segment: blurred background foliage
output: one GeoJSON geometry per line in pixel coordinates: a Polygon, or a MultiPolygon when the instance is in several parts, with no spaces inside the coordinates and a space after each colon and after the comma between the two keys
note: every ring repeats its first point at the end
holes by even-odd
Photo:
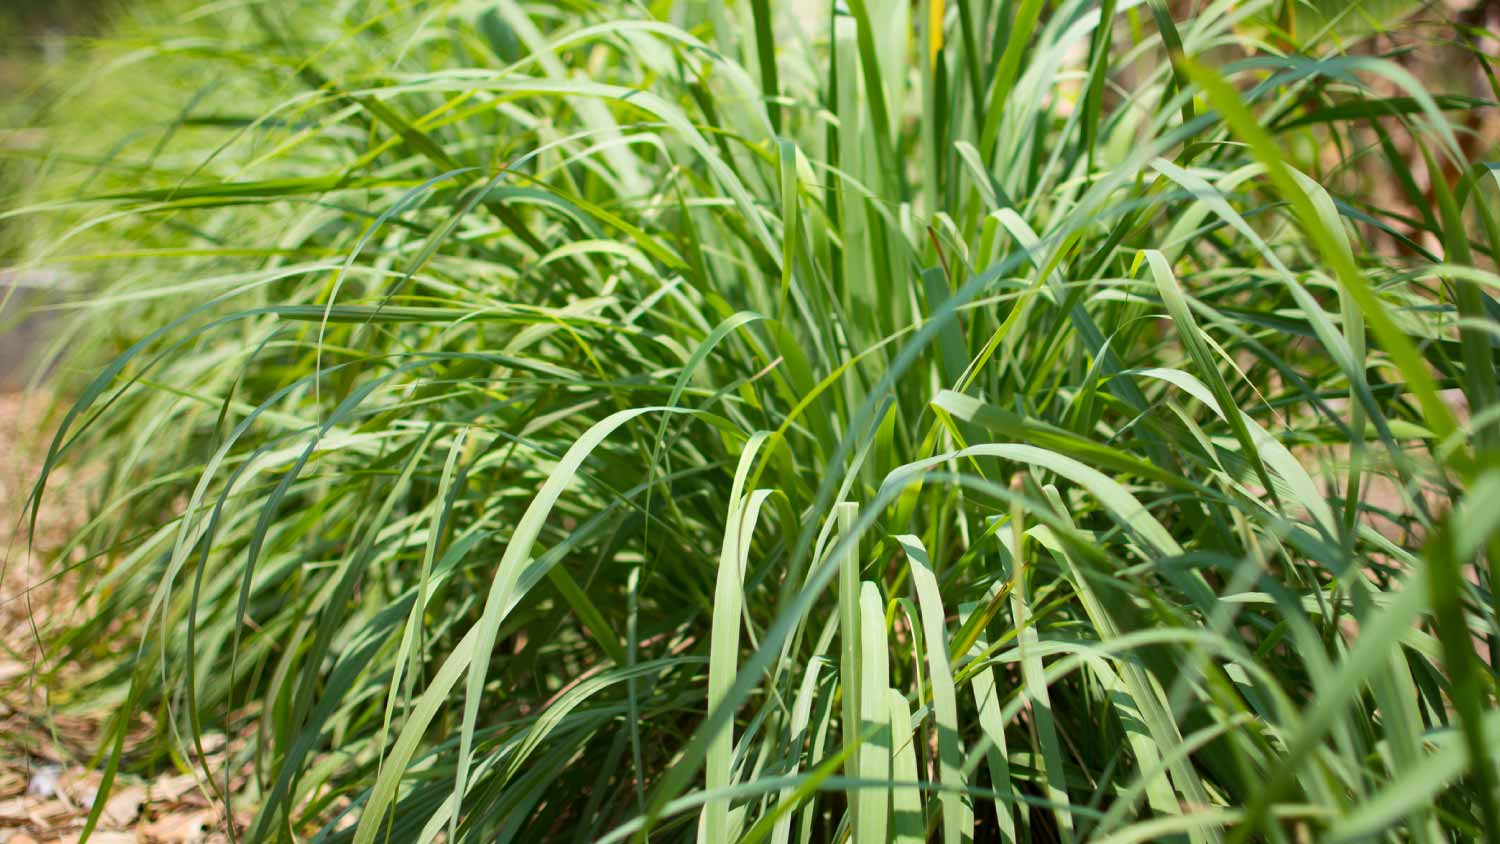
{"type": "Polygon", "coordinates": [[[104,32],[123,9],[119,0],[5,0],[0,6],[0,88],[8,122],[14,115],[10,110],[24,111],[42,106],[47,100],[43,86],[50,77],[49,68],[54,69],[63,62],[70,49],[79,46],[79,40],[104,32]]]}
{"type": "MultiPolygon", "coordinates": [[[[122,0],[0,0],[0,211],[16,203],[38,179],[49,151],[56,148],[55,140],[67,126],[113,134],[113,126],[124,125],[125,112],[100,109],[97,104],[112,93],[90,80],[89,69],[96,66],[101,53],[100,42],[132,8],[150,7],[151,3],[127,3],[122,0]],[[109,126],[101,125],[98,115],[109,114],[109,126]]],[[[52,333],[52,322],[36,310],[48,304],[59,277],[56,273],[21,272],[12,267],[25,259],[34,230],[12,220],[0,219],[0,390],[19,390],[29,378],[36,352],[52,333]]]]}

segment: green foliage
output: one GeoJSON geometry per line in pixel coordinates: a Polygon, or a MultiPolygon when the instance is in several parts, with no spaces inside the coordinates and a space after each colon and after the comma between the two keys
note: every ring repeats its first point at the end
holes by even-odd
{"type": "Polygon", "coordinates": [[[1425,88],[1394,62],[1346,51],[1347,30],[1264,32],[1286,5],[1218,0],[1185,19],[1163,2],[857,0],[801,21],[777,3],[249,2],[140,23],[100,77],[133,119],[41,153],[40,193],[6,216],[33,224],[36,263],[71,265],[98,278],[56,351],[76,377],[76,396],[47,462],[102,464],[100,503],[79,536],[94,617],[54,643],[54,664],[92,666],[62,703],[116,706],[103,755],[107,771],[170,764],[198,771],[215,795],[247,767],[251,783],[231,799],[257,809],[247,840],[390,841],[1232,841],[1497,840],[1496,580],[1500,580],[1500,412],[1496,403],[1496,169],[1468,158],[1454,119],[1494,102],[1425,88]],[[251,738],[225,768],[200,764],[207,731],[251,738]],[[140,714],[156,716],[157,741],[126,747],[140,714]]]}

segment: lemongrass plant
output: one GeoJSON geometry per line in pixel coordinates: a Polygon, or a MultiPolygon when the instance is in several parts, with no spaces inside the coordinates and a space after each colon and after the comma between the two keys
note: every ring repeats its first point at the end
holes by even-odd
{"type": "MultiPolygon", "coordinates": [[[[104,69],[77,87],[85,125],[42,155],[35,193],[6,216],[33,222],[32,263],[70,265],[93,280],[55,352],[75,384],[47,465],[98,463],[106,473],[79,546],[93,621],[50,639],[48,670],[79,663],[89,679],[56,692],[58,706],[115,708],[100,756],[105,775],[175,765],[195,772],[216,801],[255,813],[236,841],[1215,842],[1500,841],[1500,710],[1495,709],[1500,471],[1496,362],[1496,171],[1464,119],[1496,103],[1418,80],[1368,38],[1375,2],[1311,13],[1283,0],[849,0],[843,3],[242,0],[163,12],[120,35],[104,69]],[[237,738],[228,757],[206,753],[210,733],[237,738]],[[149,715],[156,739],[126,742],[149,715]]],[[[1440,35],[1493,85],[1477,32],[1440,35]]]]}

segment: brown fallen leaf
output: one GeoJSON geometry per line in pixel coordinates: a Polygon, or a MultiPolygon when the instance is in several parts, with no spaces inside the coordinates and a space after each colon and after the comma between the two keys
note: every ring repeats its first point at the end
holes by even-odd
{"type": "Polygon", "coordinates": [[[76,814],[76,807],[58,798],[40,801],[33,799],[26,803],[26,811],[30,825],[46,828],[54,827],[59,822],[76,814]]]}
{"type": "Polygon", "coordinates": [[[102,783],[102,774],[97,771],[74,767],[64,771],[58,781],[58,797],[86,810],[94,803],[102,783]]]}
{"type": "Polygon", "coordinates": [[[187,812],[176,812],[165,815],[141,826],[138,830],[150,838],[170,844],[193,844],[202,840],[211,832],[215,814],[206,808],[187,812]]]}
{"type": "MultiPolygon", "coordinates": [[[[7,799],[18,797],[24,794],[26,783],[25,778],[17,775],[13,772],[0,772],[0,797],[7,799]]],[[[4,726],[0,724],[0,731],[4,730],[4,726]]]]}
{"type": "Polygon", "coordinates": [[[173,776],[156,779],[150,785],[150,797],[153,802],[177,802],[185,795],[194,790],[197,785],[197,778],[192,774],[180,774],[173,776]]]}
{"type": "Polygon", "coordinates": [[[125,788],[115,790],[109,797],[102,812],[102,821],[107,825],[120,828],[126,828],[139,817],[141,809],[146,800],[147,792],[143,786],[130,786],[125,788]]]}
{"type": "Polygon", "coordinates": [[[29,666],[23,663],[9,659],[4,659],[0,661],[0,683],[24,676],[31,670],[29,666]]]}
{"type": "MultiPolygon", "coordinates": [[[[101,830],[96,829],[90,836],[88,840],[89,844],[138,844],[138,837],[134,832],[101,830]]],[[[81,836],[81,830],[66,834],[57,840],[57,844],[78,844],[81,836]]]]}
{"type": "MultiPolygon", "coordinates": [[[[17,796],[0,802],[0,825],[6,826],[19,824],[25,822],[28,818],[28,798],[17,796]]],[[[34,803],[34,797],[30,800],[34,803]]]]}

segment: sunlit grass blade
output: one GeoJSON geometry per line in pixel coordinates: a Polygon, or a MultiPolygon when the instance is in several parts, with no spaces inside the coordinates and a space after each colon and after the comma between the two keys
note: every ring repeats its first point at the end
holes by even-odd
{"type": "Polygon", "coordinates": [[[937,796],[942,807],[943,839],[946,844],[958,844],[973,834],[973,812],[963,792],[965,783],[961,770],[962,762],[956,693],[948,657],[950,649],[946,634],[945,614],[938,583],[930,567],[927,552],[917,537],[907,535],[897,537],[907,557],[912,573],[912,583],[921,609],[922,631],[925,636],[937,736],[936,741],[939,759],[940,783],[954,790],[945,790],[937,796]]]}

